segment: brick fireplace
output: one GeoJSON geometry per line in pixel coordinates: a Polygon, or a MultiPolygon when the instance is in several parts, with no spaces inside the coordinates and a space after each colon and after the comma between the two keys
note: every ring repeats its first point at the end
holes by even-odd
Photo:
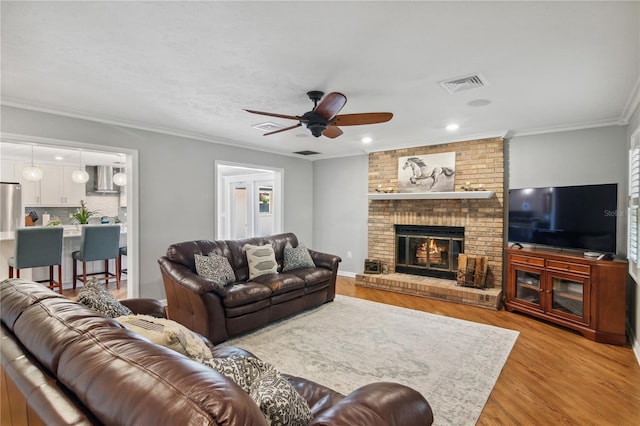
{"type": "MultiPolygon", "coordinates": [[[[369,156],[369,193],[374,193],[380,188],[396,192],[398,181],[398,157],[455,152],[455,165],[454,192],[464,192],[464,186],[496,193],[489,199],[369,199],[368,248],[368,258],[378,260],[387,267],[389,273],[384,275],[358,274],[355,281],[358,285],[477,305],[497,309],[500,305],[502,296],[504,228],[504,142],[501,137],[372,153],[369,156]],[[407,225],[422,227],[443,227],[464,229],[464,241],[461,247],[449,246],[452,250],[461,249],[468,255],[482,255],[488,257],[487,290],[457,286],[451,274],[437,277],[407,274],[407,263],[416,263],[419,269],[430,260],[412,253],[413,259],[398,259],[403,255],[396,246],[396,229],[407,225]],[[396,266],[398,260],[402,261],[396,266]]],[[[443,258],[438,257],[435,267],[444,269],[441,264],[443,258]]],[[[453,259],[447,258],[447,268],[451,270],[453,259]]],[[[410,248],[408,240],[404,240],[405,249],[410,248]]]]}

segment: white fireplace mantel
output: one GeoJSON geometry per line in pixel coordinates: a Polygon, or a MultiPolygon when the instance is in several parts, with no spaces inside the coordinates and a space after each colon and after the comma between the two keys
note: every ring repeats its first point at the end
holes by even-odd
{"type": "Polygon", "coordinates": [[[373,200],[396,200],[419,199],[488,199],[494,196],[495,192],[493,191],[457,191],[453,192],[431,192],[409,193],[384,193],[382,192],[368,193],[368,199],[373,200]]]}

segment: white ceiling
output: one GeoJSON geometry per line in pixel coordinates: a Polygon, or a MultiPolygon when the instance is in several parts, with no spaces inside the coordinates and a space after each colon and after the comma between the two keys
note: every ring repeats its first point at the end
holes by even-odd
{"type": "Polygon", "coordinates": [[[249,147],[286,154],[306,149],[322,153],[313,159],[490,136],[525,134],[626,123],[640,99],[640,1],[564,2],[428,2],[205,2],[1,2],[2,103],[249,147]],[[349,99],[341,113],[392,111],[395,118],[384,124],[343,127],[344,134],[337,139],[315,138],[304,128],[265,137],[251,125],[270,121],[287,126],[296,122],[248,114],[246,108],[298,116],[313,108],[305,93],[310,90],[341,91],[349,99]],[[474,73],[481,73],[488,85],[450,95],[437,82],[474,73]],[[451,121],[461,125],[456,133],[444,130],[451,121]],[[475,100],[490,100],[486,107],[469,106],[475,100]],[[360,141],[365,135],[374,138],[368,145],[360,141]]]}

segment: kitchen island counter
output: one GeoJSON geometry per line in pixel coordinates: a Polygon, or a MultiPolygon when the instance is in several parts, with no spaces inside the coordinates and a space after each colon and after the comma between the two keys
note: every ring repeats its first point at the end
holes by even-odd
{"type": "MultiPolygon", "coordinates": [[[[79,250],[80,245],[81,229],[80,225],[62,225],[64,229],[63,234],[63,249],[62,258],[63,288],[70,288],[72,285],[72,263],[71,252],[79,250]]],[[[15,239],[15,232],[2,232],[0,235],[0,280],[8,279],[8,259],[14,255],[15,239]]],[[[48,267],[21,270],[21,277],[27,279],[35,280],[48,279],[48,267]]],[[[103,262],[88,262],[87,267],[88,272],[94,272],[94,266],[96,271],[101,271],[104,264],[103,262]]],[[[127,245],[127,230],[126,225],[121,225],[120,244],[121,247],[127,245]]],[[[115,264],[110,260],[110,270],[115,273],[115,264]]],[[[123,258],[123,269],[126,268],[126,255],[123,258]]]]}

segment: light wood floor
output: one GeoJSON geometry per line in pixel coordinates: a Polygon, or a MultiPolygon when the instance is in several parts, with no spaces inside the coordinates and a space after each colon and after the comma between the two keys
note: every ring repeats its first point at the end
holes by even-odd
{"type": "Polygon", "coordinates": [[[574,332],[516,313],[496,311],[453,303],[355,286],[355,279],[338,277],[337,293],[369,300],[519,331],[520,334],[480,417],[477,425],[640,425],[640,367],[631,348],[595,343],[574,332]]]}
{"type": "MultiPolygon", "coordinates": [[[[520,314],[486,309],[355,286],[354,278],[338,277],[337,293],[344,295],[515,330],[520,334],[480,417],[477,425],[640,425],[640,367],[631,348],[595,343],[572,331],[520,314]]],[[[118,291],[114,283],[108,287],[117,298],[126,298],[126,280],[118,291]]],[[[66,295],[74,297],[77,291],[65,290],[66,295]]]]}

